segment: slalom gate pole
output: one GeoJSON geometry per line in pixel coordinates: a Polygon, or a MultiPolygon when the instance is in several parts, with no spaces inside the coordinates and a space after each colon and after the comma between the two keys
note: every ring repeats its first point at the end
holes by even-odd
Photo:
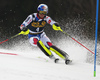
{"type": "Polygon", "coordinates": [[[68,34],[62,30],[59,30],[71,38],[76,42],[82,46],[93,54],[95,53],[93,52],[85,46],[78,41],[74,38],[72,37],[68,34]]]}
{"type": "Polygon", "coordinates": [[[22,31],[19,33],[13,36],[12,37],[1,42],[0,43],[1,44],[9,40],[22,34],[25,35],[29,34],[29,30],[25,31],[26,32],[22,31]]]}
{"type": "Polygon", "coordinates": [[[94,77],[96,77],[96,59],[97,47],[97,41],[98,29],[98,19],[99,7],[99,0],[97,0],[96,9],[96,23],[95,36],[95,49],[94,62],[94,77]]]}

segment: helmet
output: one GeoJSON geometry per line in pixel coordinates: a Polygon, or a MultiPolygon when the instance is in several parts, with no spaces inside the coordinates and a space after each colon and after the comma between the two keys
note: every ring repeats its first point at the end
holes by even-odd
{"type": "Polygon", "coordinates": [[[46,12],[47,15],[48,11],[48,6],[45,4],[40,4],[37,9],[38,13],[39,11],[43,11],[46,12]]]}

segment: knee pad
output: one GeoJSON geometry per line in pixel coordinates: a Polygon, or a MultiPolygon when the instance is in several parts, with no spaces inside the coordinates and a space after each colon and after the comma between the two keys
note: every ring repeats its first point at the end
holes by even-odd
{"type": "Polygon", "coordinates": [[[32,44],[30,45],[37,46],[37,43],[39,39],[38,37],[31,37],[29,40],[29,42],[32,44]]]}
{"type": "Polygon", "coordinates": [[[63,59],[66,59],[66,55],[67,53],[63,51],[56,47],[57,46],[52,45],[50,48],[50,50],[51,50],[57,54],[57,55],[63,59]]]}
{"type": "Polygon", "coordinates": [[[37,43],[37,46],[43,51],[46,56],[50,57],[52,54],[50,50],[45,46],[41,40],[40,39],[37,43]]]}
{"type": "Polygon", "coordinates": [[[48,46],[52,46],[52,43],[51,42],[47,42],[48,46]]]}

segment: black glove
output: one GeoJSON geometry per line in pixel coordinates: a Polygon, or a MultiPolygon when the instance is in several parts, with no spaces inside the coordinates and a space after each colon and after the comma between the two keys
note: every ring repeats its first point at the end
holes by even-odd
{"type": "Polygon", "coordinates": [[[26,31],[29,29],[27,27],[23,27],[21,30],[25,32],[26,31]]]}
{"type": "Polygon", "coordinates": [[[58,23],[54,23],[54,25],[58,27],[60,25],[58,23]]]}
{"type": "Polygon", "coordinates": [[[25,32],[26,31],[29,29],[23,24],[20,26],[20,30],[25,32]]]}
{"type": "Polygon", "coordinates": [[[54,30],[58,30],[63,31],[60,27],[58,23],[54,23],[52,26],[52,27],[54,30]]]}

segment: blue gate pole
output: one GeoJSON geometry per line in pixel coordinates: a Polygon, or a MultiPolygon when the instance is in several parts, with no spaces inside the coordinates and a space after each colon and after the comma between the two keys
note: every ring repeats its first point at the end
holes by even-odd
{"type": "Polygon", "coordinates": [[[94,77],[96,77],[96,59],[97,47],[97,42],[98,30],[98,19],[99,7],[99,0],[97,0],[96,9],[96,23],[95,36],[95,49],[94,62],[94,77]]]}

